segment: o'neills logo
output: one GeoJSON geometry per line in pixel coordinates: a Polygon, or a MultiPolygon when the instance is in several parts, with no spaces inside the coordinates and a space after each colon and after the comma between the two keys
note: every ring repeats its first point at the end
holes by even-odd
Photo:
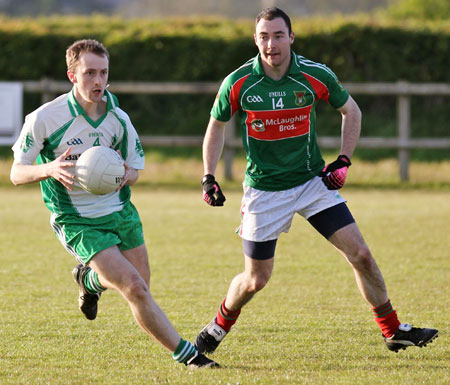
{"type": "Polygon", "coordinates": [[[303,106],[306,102],[306,100],[304,96],[304,92],[302,91],[293,91],[295,96],[295,104],[299,106],[303,106]]]}
{"type": "Polygon", "coordinates": [[[265,130],[265,126],[262,120],[260,119],[255,119],[251,121],[251,126],[254,131],[259,132],[264,132],[265,130]]]}

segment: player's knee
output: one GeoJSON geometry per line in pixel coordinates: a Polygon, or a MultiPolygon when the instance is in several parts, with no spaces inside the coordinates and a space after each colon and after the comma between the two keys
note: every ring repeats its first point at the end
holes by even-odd
{"type": "Polygon", "coordinates": [[[353,251],[351,256],[348,257],[349,261],[356,269],[361,270],[370,270],[374,264],[374,260],[371,253],[369,249],[366,245],[361,245],[353,251]]]}
{"type": "Polygon", "coordinates": [[[148,286],[144,280],[140,276],[136,274],[129,278],[124,286],[123,291],[124,296],[128,299],[135,301],[139,301],[145,298],[148,294],[148,286]]]}
{"type": "Polygon", "coordinates": [[[270,279],[270,273],[262,272],[255,275],[253,275],[247,278],[247,289],[249,293],[253,293],[253,294],[263,289],[266,285],[270,279]]]}

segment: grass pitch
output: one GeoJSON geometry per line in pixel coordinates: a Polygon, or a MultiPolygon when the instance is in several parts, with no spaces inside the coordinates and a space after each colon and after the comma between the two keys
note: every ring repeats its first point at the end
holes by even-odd
{"type": "MultiPolygon", "coordinates": [[[[101,298],[98,318],[94,321],[86,321],[77,308],[77,286],[72,282],[71,270],[76,261],[61,247],[48,224],[49,213],[43,204],[37,187],[0,189],[0,384],[231,384],[450,384],[450,350],[448,341],[449,277],[449,230],[450,204],[448,191],[343,189],[343,193],[385,277],[392,302],[402,322],[438,328],[441,337],[424,349],[410,348],[397,354],[386,349],[368,306],[359,294],[350,268],[340,255],[301,218],[297,217],[289,234],[283,234],[278,244],[275,267],[271,281],[244,309],[236,326],[213,356],[224,367],[218,370],[191,371],[174,362],[168,353],[137,327],[124,300],[115,291],[106,292],[101,298]]],[[[132,195],[143,221],[152,272],[151,286],[153,295],[183,337],[193,340],[198,332],[214,315],[227,290],[230,281],[243,267],[241,240],[233,232],[239,221],[240,191],[225,191],[228,199],[224,208],[211,208],[202,202],[200,191],[136,189],[132,195]]]]}

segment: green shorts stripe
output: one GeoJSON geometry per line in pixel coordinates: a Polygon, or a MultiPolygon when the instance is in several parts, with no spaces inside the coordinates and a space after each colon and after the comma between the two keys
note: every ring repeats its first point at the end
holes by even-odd
{"type": "Polygon", "coordinates": [[[133,204],[129,201],[122,210],[102,217],[94,218],[86,218],[75,215],[58,215],[53,214],[51,217],[51,225],[57,237],[68,252],[76,258],[80,262],[84,264],[88,263],[97,253],[108,248],[116,245],[122,250],[128,250],[144,244],[143,228],[137,211],[133,204]]]}

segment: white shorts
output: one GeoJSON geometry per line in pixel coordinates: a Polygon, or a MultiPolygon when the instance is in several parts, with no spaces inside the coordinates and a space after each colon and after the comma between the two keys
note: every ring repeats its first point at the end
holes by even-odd
{"type": "Polygon", "coordinates": [[[244,239],[250,241],[261,242],[277,239],[282,232],[288,233],[291,225],[294,214],[297,213],[307,219],[311,216],[326,209],[347,201],[335,190],[328,190],[320,177],[314,177],[313,179],[301,185],[288,190],[280,191],[262,191],[248,186],[244,186],[244,193],[241,206],[241,223],[236,232],[244,239]]]}

